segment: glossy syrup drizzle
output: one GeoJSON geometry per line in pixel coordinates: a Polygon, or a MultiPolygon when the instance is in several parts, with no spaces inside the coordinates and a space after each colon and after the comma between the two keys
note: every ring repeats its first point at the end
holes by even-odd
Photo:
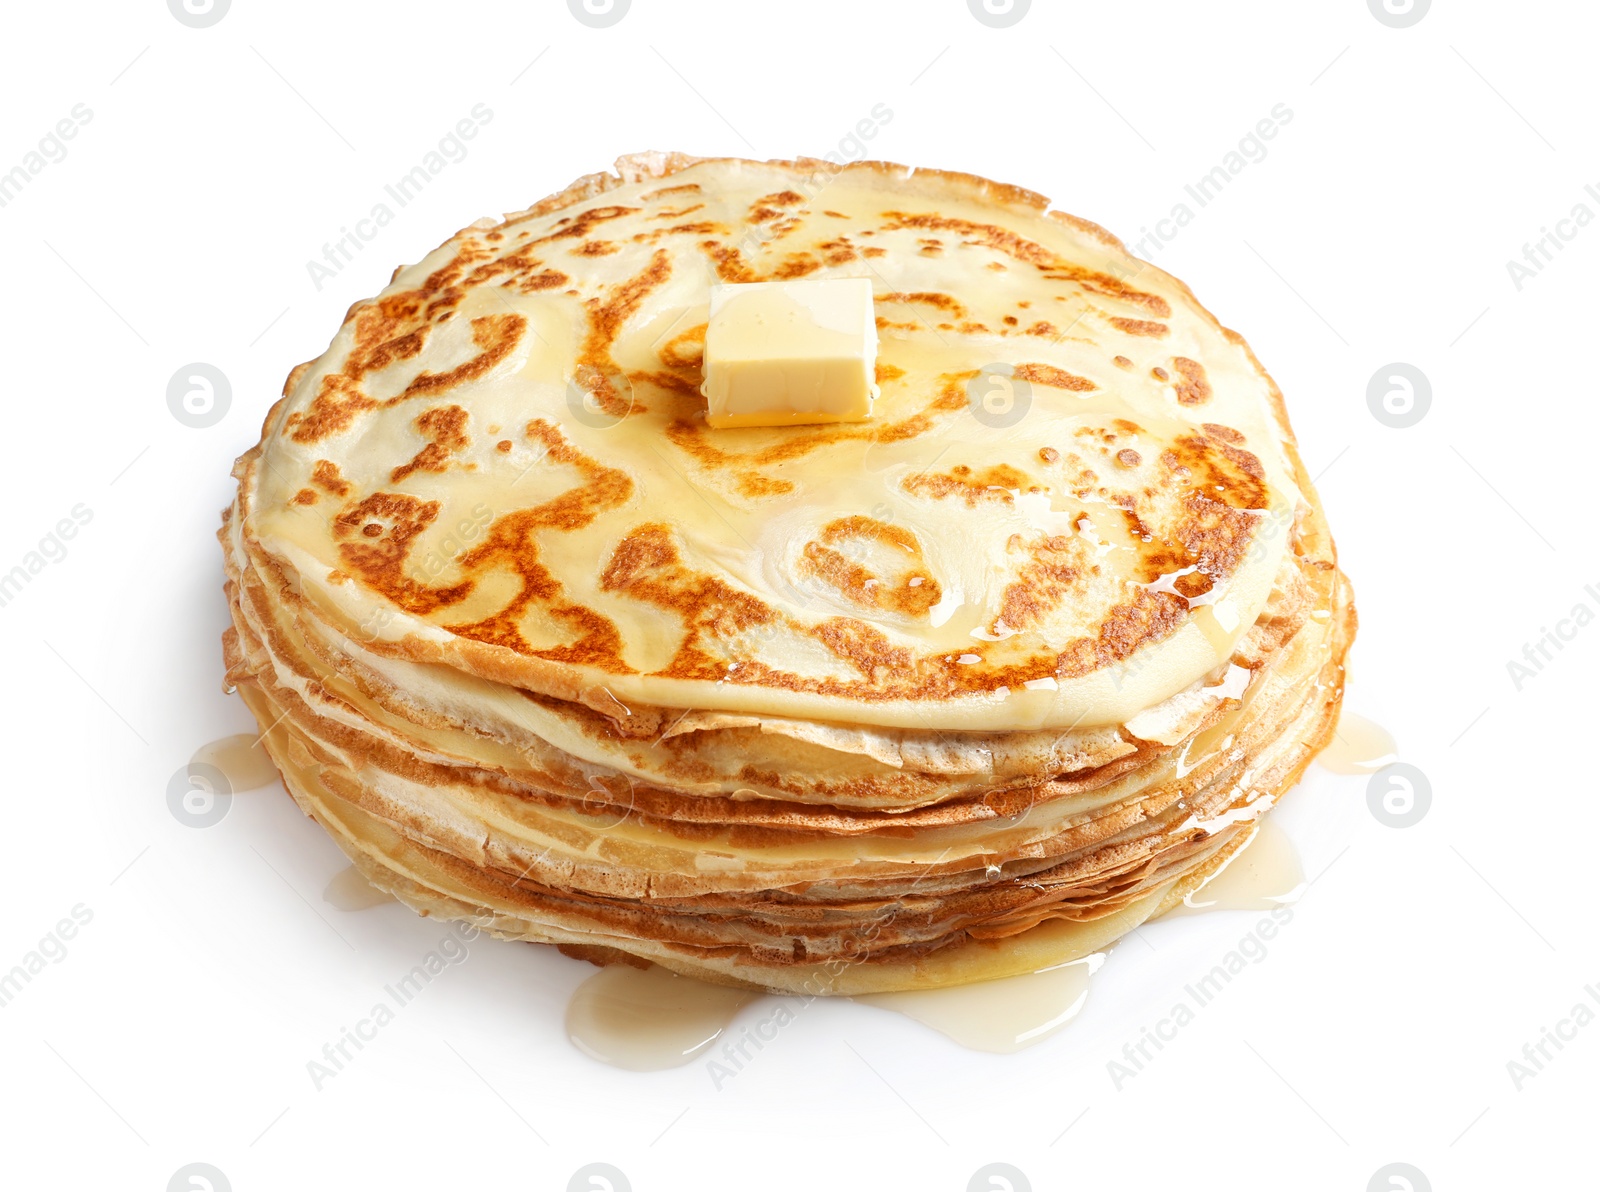
{"type": "Polygon", "coordinates": [[[1168,913],[1175,916],[1225,910],[1268,910],[1294,901],[1304,889],[1305,875],[1297,850],[1287,835],[1270,816],[1260,821],[1252,839],[1184,899],[1183,903],[1168,913]]]}
{"type": "MultiPolygon", "coordinates": [[[[678,976],[656,966],[643,970],[616,963],[589,977],[573,994],[567,1010],[566,1027],[573,1044],[593,1058],[620,1068],[643,1071],[684,1065],[705,1052],[728,1027],[741,1007],[760,995],[678,976]]],[[[1080,1014],[1087,1000],[1091,976],[1106,962],[1107,951],[1029,974],[945,988],[854,996],[852,1000],[905,1015],[971,1050],[1010,1054],[1040,1042],[1061,1030],[1080,1014]]],[[[1252,839],[1171,913],[1177,915],[1215,911],[1269,909],[1293,901],[1304,888],[1304,872],[1289,836],[1268,817],[1260,822],[1252,839]]]]}
{"type": "Polygon", "coordinates": [[[231,794],[251,790],[271,784],[278,778],[278,771],[260,742],[260,738],[253,734],[237,734],[212,741],[196,750],[189,763],[191,767],[203,765],[212,767],[221,772],[228,783],[231,794]]]}
{"type": "Polygon", "coordinates": [[[1098,953],[1073,962],[1024,975],[938,989],[862,995],[852,1000],[898,1012],[943,1034],[968,1049],[994,1053],[1012,1053],[1042,1041],[1068,1024],[1082,1009],[1087,999],[1091,974],[1104,962],[1107,953],[1098,953]]]}
{"type": "Polygon", "coordinates": [[[1383,727],[1364,717],[1347,710],[1342,712],[1333,738],[1316,760],[1325,768],[1338,774],[1361,775],[1369,774],[1398,759],[1397,745],[1393,736],[1383,727]]]}
{"type": "Polygon", "coordinates": [[[590,976],[573,994],[566,1013],[566,1027],[570,1040],[587,1055],[613,1066],[641,1072],[682,1066],[701,1054],[726,1030],[739,1010],[759,995],[751,991],[724,987],[677,975],[655,965],[642,969],[615,963],[590,976]]]}
{"type": "Polygon", "coordinates": [[[324,901],[342,911],[358,911],[397,901],[393,895],[372,885],[355,866],[351,865],[336,873],[328,882],[323,893],[324,901]]]}

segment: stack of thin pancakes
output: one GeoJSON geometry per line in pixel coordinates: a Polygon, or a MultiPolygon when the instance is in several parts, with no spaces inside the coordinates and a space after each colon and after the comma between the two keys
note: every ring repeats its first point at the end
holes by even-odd
{"type": "Polygon", "coordinates": [[[293,370],[256,446],[237,463],[238,497],[225,516],[228,678],[247,700],[292,794],[373,882],[416,909],[598,960],[646,960],[712,981],[785,991],[844,994],[941,986],[1031,971],[1090,953],[1179,901],[1219,867],[1330,737],[1355,615],[1316,496],[1297,455],[1280,393],[1239,336],[1222,328],[1182,284],[1036,194],[974,177],[877,163],[771,162],[635,156],[521,212],[472,224],[351,311],[326,354],[293,370]],[[711,284],[838,276],[872,279],[880,334],[875,415],[861,424],[713,430],[706,425],[701,361],[711,284]]]}

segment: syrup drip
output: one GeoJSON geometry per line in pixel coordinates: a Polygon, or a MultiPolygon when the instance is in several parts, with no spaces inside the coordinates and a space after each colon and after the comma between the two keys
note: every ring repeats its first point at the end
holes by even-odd
{"type": "Polygon", "coordinates": [[[1053,1035],[1076,1017],[1086,1003],[1091,974],[1104,962],[1106,953],[1098,953],[1070,963],[1024,975],[940,989],[861,995],[852,1000],[898,1012],[946,1036],[967,1049],[993,1053],[1014,1053],[1053,1035]]]}
{"type": "Polygon", "coordinates": [[[356,867],[351,865],[335,874],[329,881],[323,892],[323,900],[341,911],[358,911],[397,901],[393,895],[372,885],[356,867]]]}
{"type": "Polygon", "coordinates": [[[1353,775],[1370,774],[1398,759],[1397,745],[1393,736],[1381,726],[1353,712],[1342,711],[1333,739],[1316,759],[1323,767],[1335,773],[1353,775]]]}
{"type": "Polygon", "coordinates": [[[651,1071],[685,1065],[706,1050],[727,1029],[740,1009],[759,995],[752,991],[719,986],[677,975],[656,965],[642,970],[625,964],[611,964],[588,978],[573,994],[566,1013],[566,1027],[571,1041],[589,1056],[616,1067],[637,1071],[651,1071]]]}
{"type": "Polygon", "coordinates": [[[228,782],[231,793],[253,790],[270,784],[279,778],[277,769],[255,734],[239,734],[218,739],[200,747],[191,758],[190,766],[207,765],[219,770],[228,782]]]}
{"type": "Polygon", "coordinates": [[[1176,916],[1226,910],[1267,910],[1295,901],[1305,886],[1305,875],[1298,853],[1289,837],[1270,816],[1260,821],[1252,839],[1231,857],[1197,889],[1186,896],[1183,903],[1167,913],[1176,916]]]}
{"type": "MultiPolygon", "coordinates": [[[[565,1025],[574,1044],[593,1058],[620,1068],[643,1071],[682,1066],[705,1052],[728,1027],[741,1007],[760,995],[678,976],[656,966],[643,970],[616,963],[591,976],[572,994],[565,1025]]],[[[1028,974],[945,988],[854,996],[853,1001],[903,1014],[971,1050],[1002,1054],[1018,1052],[1057,1033],[1083,1011],[1091,977],[1106,961],[1107,951],[1028,974]]],[[[1251,840],[1170,914],[1180,915],[1222,910],[1265,910],[1293,901],[1305,887],[1304,872],[1292,841],[1270,818],[1260,821],[1251,840]]]]}

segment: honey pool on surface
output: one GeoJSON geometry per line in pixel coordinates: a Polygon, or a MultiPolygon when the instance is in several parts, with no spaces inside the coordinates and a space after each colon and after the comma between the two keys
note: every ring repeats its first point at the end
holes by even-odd
{"type": "Polygon", "coordinates": [[[1182,904],[1167,913],[1172,916],[1231,910],[1268,910],[1295,900],[1306,884],[1304,870],[1293,842],[1270,815],[1260,821],[1251,840],[1231,857],[1197,889],[1186,896],[1182,904]]]}
{"type": "Polygon", "coordinates": [[[1350,775],[1364,775],[1372,773],[1398,759],[1397,745],[1393,736],[1382,726],[1353,712],[1342,711],[1333,738],[1317,758],[1320,765],[1335,773],[1350,775]]]}
{"type": "Polygon", "coordinates": [[[231,794],[251,790],[269,785],[278,779],[278,771],[260,742],[260,736],[248,733],[228,736],[205,744],[195,751],[189,763],[191,767],[202,765],[210,766],[221,772],[229,785],[231,794]]]}
{"type": "Polygon", "coordinates": [[[658,966],[641,969],[624,964],[611,964],[588,978],[573,994],[566,1013],[566,1028],[571,1041],[589,1056],[613,1066],[636,1071],[650,1071],[684,1065],[703,1053],[729,1026],[740,1009],[761,994],[682,977],[658,966]]]}
{"type": "Polygon", "coordinates": [[[1087,1000],[1090,978],[1107,957],[1103,952],[1070,963],[1024,975],[931,990],[861,995],[852,1000],[894,1011],[935,1030],[968,1049],[994,1053],[1012,1053],[1039,1042],[1061,1029],[1077,1016],[1087,1000]]]}
{"type": "Polygon", "coordinates": [[[372,885],[355,866],[351,865],[335,874],[328,882],[323,892],[324,901],[342,911],[359,911],[397,901],[393,895],[372,885]]]}
{"type": "MultiPolygon", "coordinates": [[[[599,1061],[628,1070],[647,1071],[685,1065],[706,1052],[731,1024],[741,1008],[762,995],[678,976],[655,965],[645,970],[615,963],[590,976],[572,995],[565,1020],[569,1037],[578,1048],[599,1061]]],[[[859,995],[850,1000],[901,1014],[972,1050],[1001,1054],[1014,1053],[1056,1034],[1080,1014],[1087,1001],[1092,975],[1106,962],[1108,951],[1029,974],[939,989],[859,995]]],[[[1265,910],[1293,901],[1305,887],[1304,871],[1293,843],[1269,816],[1260,822],[1252,839],[1170,914],[1179,915],[1231,910],[1265,910]]]]}

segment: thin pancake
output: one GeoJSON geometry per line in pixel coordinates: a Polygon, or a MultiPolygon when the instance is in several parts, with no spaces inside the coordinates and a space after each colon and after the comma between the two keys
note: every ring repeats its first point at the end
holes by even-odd
{"type": "Polygon", "coordinates": [[[935,730],[1115,724],[1195,683],[1258,617],[1273,589],[1296,496],[1284,422],[1269,378],[1180,284],[1087,223],[1046,215],[1038,196],[970,178],[878,164],[701,162],[634,158],[502,223],[468,227],[351,314],[327,354],[296,372],[263,437],[270,468],[247,456],[240,479],[246,528],[341,635],[398,657],[437,663],[610,713],[637,705],[935,730]],[[872,278],[880,316],[880,399],[870,424],[713,432],[705,425],[698,359],[710,283],[794,276],[872,278]],[[1017,401],[1010,411],[986,405],[997,383],[1017,401]]]}

